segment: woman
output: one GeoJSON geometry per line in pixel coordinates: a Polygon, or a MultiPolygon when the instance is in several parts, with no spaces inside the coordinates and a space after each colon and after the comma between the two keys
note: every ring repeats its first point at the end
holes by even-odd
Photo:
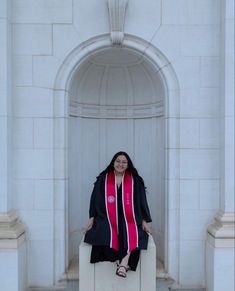
{"type": "Polygon", "coordinates": [[[85,229],[85,242],[91,244],[92,248],[90,262],[95,263],[101,261],[109,261],[113,262],[119,259],[119,263],[116,272],[117,275],[125,278],[129,269],[135,271],[138,263],[141,249],[147,249],[148,239],[148,235],[152,232],[147,223],[152,222],[146,198],[145,188],[143,179],[139,175],[127,153],[123,152],[119,152],[115,154],[107,168],[97,177],[91,197],[89,213],[89,220],[85,229]]]}

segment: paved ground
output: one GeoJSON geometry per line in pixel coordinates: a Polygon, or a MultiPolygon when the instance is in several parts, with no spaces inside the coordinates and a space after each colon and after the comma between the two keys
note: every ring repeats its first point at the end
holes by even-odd
{"type": "MultiPolygon", "coordinates": [[[[31,288],[27,291],[79,291],[78,281],[76,280],[70,280],[72,281],[68,281],[68,282],[56,287],[48,289],[44,288],[31,288]]],[[[156,291],[198,291],[205,291],[205,289],[171,289],[172,282],[171,280],[157,279],[157,286],[156,291]]],[[[147,289],[144,291],[148,291],[147,289]]],[[[82,290],[85,291],[87,290],[82,290]]]]}
{"type": "MultiPolygon", "coordinates": [[[[67,282],[66,287],[61,285],[60,287],[56,287],[52,289],[47,289],[43,288],[43,289],[30,288],[29,291],[79,291],[78,285],[78,281],[68,281],[68,284],[67,282]]],[[[169,291],[168,286],[172,285],[171,284],[171,281],[164,280],[162,279],[158,279],[157,282],[157,291],[169,291]]]]}
{"type": "Polygon", "coordinates": [[[170,286],[172,282],[167,280],[161,279],[157,279],[157,291],[169,291],[168,285],[169,286],[170,286]]]}

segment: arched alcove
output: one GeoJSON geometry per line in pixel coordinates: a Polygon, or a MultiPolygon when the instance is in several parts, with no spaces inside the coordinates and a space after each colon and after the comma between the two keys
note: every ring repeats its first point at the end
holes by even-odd
{"type": "Polygon", "coordinates": [[[152,226],[155,230],[154,237],[157,244],[159,259],[164,260],[165,217],[164,180],[165,167],[164,162],[165,134],[164,123],[164,103],[166,92],[160,75],[145,58],[129,49],[111,47],[95,53],[86,60],[74,75],[69,90],[69,154],[68,172],[69,182],[68,186],[69,198],[69,259],[71,260],[78,255],[78,246],[82,238],[82,229],[88,218],[89,200],[95,178],[108,164],[115,152],[122,150],[128,152],[137,168],[144,179],[147,187],[147,195],[153,220],[152,226]]]}
{"type": "Polygon", "coordinates": [[[177,247],[177,236],[176,232],[178,212],[174,211],[176,225],[173,232],[168,228],[169,214],[169,182],[178,178],[178,155],[172,155],[169,141],[171,132],[171,125],[174,124],[174,136],[178,136],[178,83],[173,70],[167,60],[158,50],[142,40],[131,36],[127,36],[122,47],[113,47],[107,35],[90,40],[75,49],[66,59],[59,70],[55,83],[54,106],[55,122],[54,126],[55,132],[54,139],[55,147],[63,134],[63,145],[54,152],[55,197],[60,193],[64,199],[64,208],[54,212],[56,221],[58,216],[61,220],[61,226],[55,228],[55,267],[55,281],[59,278],[71,261],[78,253],[79,242],[82,237],[82,229],[88,217],[88,208],[90,195],[96,175],[105,167],[117,150],[124,150],[128,152],[145,181],[148,188],[148,198],[153,218],[153,227],[156,231],[155,238],[157,245],[158,258],[163,262],[166,269],[176,266],[176,256],[173,263],[166,254],[177,247]],[[173,175],[169,170],[171,164],[175,167],[173,175]]]}

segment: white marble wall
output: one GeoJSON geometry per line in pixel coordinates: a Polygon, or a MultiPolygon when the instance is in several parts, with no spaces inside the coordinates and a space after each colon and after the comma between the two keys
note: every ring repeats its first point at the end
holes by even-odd
{"type": "Polygon", "coordinates": [[[13,110],[15,118],[14,123],[14,179],[15,208],[19,209],[21,219],[25,222],[28,228],[28,285],[47,286],[54,285],[54,231],[56,212],[61,206],[60,199],[57,199],[57,204],[54,203],[53,164],[53,83],[59,63],[53,52],[53,27],[55,23],[68,25],[72,23],[72,1],[38,1],[34,3],[30,1],[13,1],[13,31],[14,65],[14,105],[13,110]]]}
{"type": "Polygon", "coordinates": [[[206,256],[207,264],[206,268],[207,274],[207,290],[220,291],[220,290],[233,291],[235,286],[234,279],[234,273],[235,265],[233,257],[235,257],[234,246],[230,248],[222,247],[216,248],[207,242],[206,245],[206,256]]]}
{"type": "Polygon", "coordinates": [[[21,237],[18,241],[13,239],[9,240],[1,240],[0,249],[0,263],[1,285],[1,289],[8,291],[25,291],[27,284],[27,267],[26,244],[21,242],[25,240],[21,237]]]}
{"type": "Polygon", "coordinates": [[[179,243],[170,255],[175,256],[174,251],[179,253],[179,264],[178,277],[181,285],[205,285],[205,265],[204,261],[205,251],[206,227],[211,221],[219,206],[219,147],[220,143],[219,136],[219,54],[219,1],[182,1],[178,2],[163,1],[162,25],[153,41],[170,59],[179,79],[181,92],[180,109],[180,183],[178,197],[175,201],[175,208],[179,207],[179,218],[175,213],[169,218],[173,221],[178,217],[179,227],[178,232],[179,243]]]}
{"type": "MultiPolygon", "coordinates": [[[[205,267],[204,263],[206,230],[219,206],[220,185],[219,168],[219,78],[220,67],[219,58],[220,29],[219,24],[219,0],[201,0],[159,1],[153,0],[146,2],[139,0],[129,0],[124,31],[142,38],[156,46],[169,59],[178,77],[180,88],[180,135],[174,144],[174,131],[170,137],[176,155],[180,154],[180,177],[172,177],[169,205],[169,223],[178,219],[178,230],[169,229],[172,236],[177,237],[177,245],[173,239],[169,245],[168,255],[170,263],[168,267],[172,276],[182,284],[193,285],[205,285],[205,267]],[[179,191],[174,190],[175,184],[179,185],[179,191]],[[178,231],[174,236],[172,231],[178,231]]],[[[19,210],[22,219],[28,227],[29,251],[29,285],[52,285],[54,281],[53,272],[53,252],[55,217],[54,209],[59,209],[57,213],[63,220],[63,200],[59,203],[61,197],[53,197],[53,86],[56,74],[66,55],[81,43],[91,37],[109,32],[109,27],[107,5],[105,1],[66,0],[40,0],[35,3],[29,0],[13,0],[13,27],[14,78],[13,82],[14,96],[13,108],[14,116],[14,207],[19,210]]],[[[58,185],[61,189],[63,194],[64,185],[58,185]]]]}

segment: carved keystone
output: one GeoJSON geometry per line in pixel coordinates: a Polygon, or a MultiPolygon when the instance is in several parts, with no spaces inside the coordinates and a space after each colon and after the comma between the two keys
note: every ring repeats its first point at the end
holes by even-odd
{"type": "Polygon", "coordinates": [[[118,45],[122,45],[124,37],[124,30],[125,14],[128,1],[129,0],[107,0],[108,4],[109,15],[110,23],[111,37],[112,43],[118,45]]]}

